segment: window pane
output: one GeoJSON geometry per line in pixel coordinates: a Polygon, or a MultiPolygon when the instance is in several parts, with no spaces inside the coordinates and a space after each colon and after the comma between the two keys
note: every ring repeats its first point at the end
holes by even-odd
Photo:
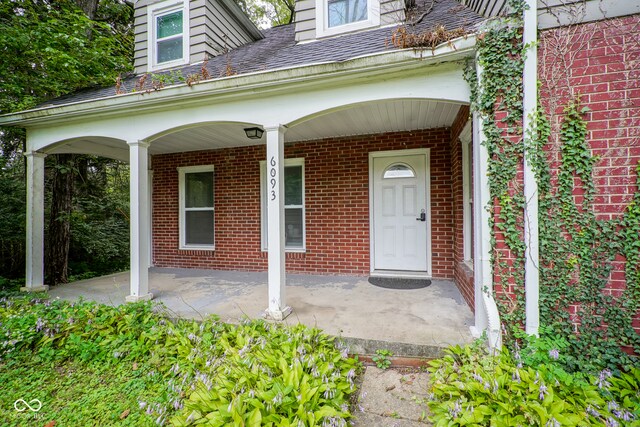
{"type": "Polygon", "coordinates": [[[415,173],[409,166],[402,164],[397,164],[391,166],[386,169],[384,173],[383,178],[387,179],[390,178],[411,178],[415,177],[415,173]]]}
{"type": "Polygon", "coordinates": [[[302,205],[302,189],[303,183],[302,170],[302,166],[292,166],[288,167],[285,167],[285,205],[302,205]]]}
{"type": "Polygon", "coordinates": [[[157,63],[162,63],[171,61],[181,59],[183,55],[183,43],[182,37],[177,38],[163,41],[157,42],[157,63]]]}
{"type": "Polygon", "coordinates": [[[213,172],[200,172],[196,173],[185,173],[185,208],[204,207],[213,207],[214,188],[213,183],[213,172]]]}
{"type": "Polygon", "coordinates": [[[187,245],[192,244],[201,244],[212,245],[214,242],[214,211],[186,211],[185,213],[186,225],[185,223],[186,229],[185,242],[187,245]]]}
{"type": "Polygon", "coordinates": [[[368,19],[367,0],[328,0],[328,26],[332,27],[368,19]]]}
{"type": "Polygon", "coordinates": [[[334,0],[328,2],[328,26],[332,27],[345,24],[346,22],[346,14],[347,0],[334,0]]]}
{"type": "Polygon", "coordinates": [[[157,17],[156,38],[159,39],[179,34],[181,34],[183,30],[183,22],[182,24],[183,12],[181,11],[177,11],[175,12],[157,17]]]}
{"type": "Polygon", "coordinates": [[[290,247],[303,247],[303,231],[302,208],[287,208],[285,211],[285,246],[290,247]]]}

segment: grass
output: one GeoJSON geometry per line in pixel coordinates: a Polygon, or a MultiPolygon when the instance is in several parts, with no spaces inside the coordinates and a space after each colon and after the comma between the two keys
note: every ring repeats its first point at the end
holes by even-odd
{"type": "Polygon", "coordinates": [[[154,418],[139,410],[139,400],[140,396],[161,398],[163,385],[150,375],[150,369],[133,363],[122,363],[111,366],[101,363],[87,364],[79,361],[69,360],[57,363],[45,363],[30,356],[23,355],[18,358],[0,363],[0,382],[3,386],[3,392],[0,396],[0,419],[5,420],[7,426],[20,426],[36,424],[44,425],[53,421],[60,426],[150,426],[155,425],[154,418]],[[27,409],[22,412],[15,411],[14,404],[19,398],[29,403],[38,398],[42,405],[38,413],[27,409]]]}

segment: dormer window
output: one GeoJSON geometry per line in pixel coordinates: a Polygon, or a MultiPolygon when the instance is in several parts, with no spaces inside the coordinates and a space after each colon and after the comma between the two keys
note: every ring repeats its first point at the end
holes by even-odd
{"type": "Polygon", "coordinates": [[[186,64],[189,60],[189,45],[188,36],[189,32],[188,27],[189,17],[187,5],[181,1],[169,0],[148,6],[148,22],[150,25],[150,32],[148,40],[149,44],[149,67],[151,71],[186,64]]]}
{"type": "Polygon", "coordinates": [[[380,24],[380,0],[316,0],[316,12],[317,16],[316,37],[324,37],[377,26],[380,24]]]}
{"type": "Polygon", "coordinates": [[[328,27],[333,27],[367,20],[368,15],[367,0],[328,0],[328,27]]]}

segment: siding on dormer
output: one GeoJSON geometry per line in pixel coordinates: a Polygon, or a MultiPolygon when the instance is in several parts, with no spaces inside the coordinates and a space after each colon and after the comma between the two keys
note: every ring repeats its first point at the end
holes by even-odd
{"type": "Polygon", "coordinates": [[[298,0],[295,4],[295,41],[302,41],[315,39],[316,35],[316,13],[315,6],[316,8],[315,0],[298,0]]]}
{"type": "MultiPolygon", "coordinates": [[[[224,53],[225,49],[233,49],[253,41],[259,38],[259,32],[254,28],[247,28],[247,22],[240,22],[236,17],[224,0],[191,0],[189,4],[189,63],[200,63],[207,57],[213,57],[224,53]]],[[[152,0],[141,0],[136,3],[134,15],[135,34],[134,63],[135,72],[139,74],[147,72],[149,63],[148,40],[150,27],[147,21],[147,6],[160,2],[152,0]]]]}

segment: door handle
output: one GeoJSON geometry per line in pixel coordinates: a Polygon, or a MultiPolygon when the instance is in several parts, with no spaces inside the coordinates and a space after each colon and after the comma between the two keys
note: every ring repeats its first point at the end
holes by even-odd
{"type": "Polygon", "coordinates": [[[418,221],[426,222],[426,214],[425,209],[422,209],[420,215],[421,216],[415,219],[418,221]]]}

